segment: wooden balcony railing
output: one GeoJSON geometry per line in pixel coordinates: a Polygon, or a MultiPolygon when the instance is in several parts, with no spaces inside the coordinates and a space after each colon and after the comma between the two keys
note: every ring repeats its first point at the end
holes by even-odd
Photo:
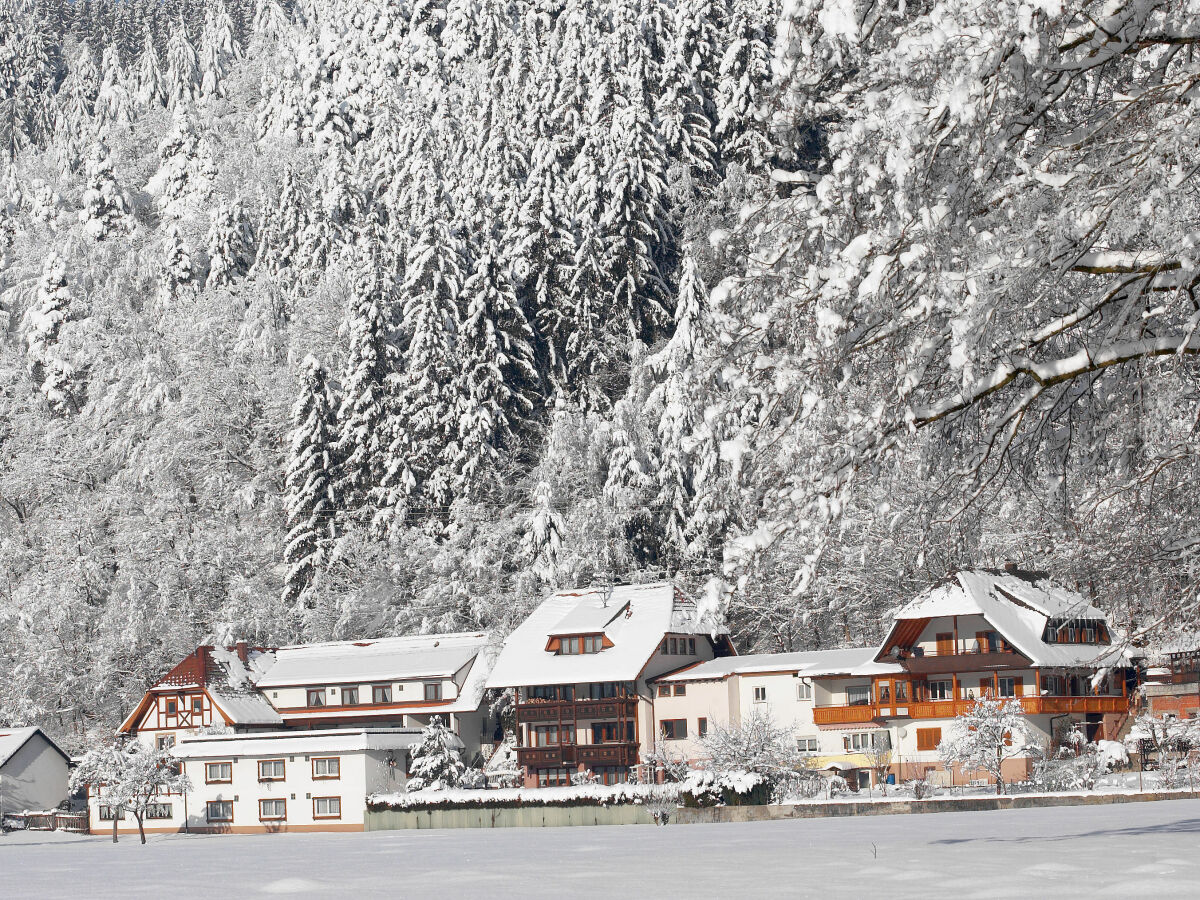
{"type": "Polygon", "coordinates": [[[866,723],[875,720],[879,715],[879,708],[872,704],[861,704],[857,705],[813,707],[814,722],[818,725],[832,725],[866,723]]]}
{"type": "MultiPolygon", "coordinates": [[[[966,712],[974,701],[969,699],[951,700],[926,700],[911,702],[898,701],[893,705],[818,706],[813,708],[814,722],[818,725],[843,725],[868,723],[880,718],[895,718],[930,719],[953,718],[966,712]]],[[[1128,699],[1121,696],[1048,696],[1036,697],[1029,696],[1019,698],[1026,713],[1030,715],[1076,713],[1122,713],[1128,711],[1128,699]]]]}
{"type": "Polygon", "coordinates": [[[516,713],[518,723],[571,722],[581,719],[604,719],[613,720],[633,717],[636,713],[637,698],[612,698],[610,699],[590,699],[571,701],[548,701],[517,704],[516,713]]]}
{"type": "Polygon", "coordinates": [[[579,744],[532,748],[528,747],[517,747],[518,764],[531,768],[538,768],[583,765],[588,767],[597,766],[630,766],[638,764],[638,748],[636,742],[614,742],[598,744],[579,744]]]}

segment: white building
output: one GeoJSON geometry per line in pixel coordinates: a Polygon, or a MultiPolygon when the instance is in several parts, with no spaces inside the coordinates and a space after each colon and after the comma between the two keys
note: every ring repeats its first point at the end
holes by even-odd
{"type": "Polygon", "coordinates": [[[490,688],[516,688],[517,756],[529,787],[568,783],[573,772],[589,770],[607,784],[623,781],[655,743],[655,724],[649,679],[683,665],[734,652],[726,636],[713,634],[697,615],[696,607],[669,582],[642,585],[627,585],[560,591],[547,599],[508,637],[487,682],[490,688]]]}
{"type": "MultiPolygon", "coordinates": [[[[433,716],[440,716],[457,735],[464,762],[479,763],[484,747],[490,750],[492,733],[483,701],[488,666],[486,633],[452,633],[267,648],[239,644],[234,648],[199,647],[152,686],[119,730],[154,747],[173,747],[194,787],[188,796],[164,796],[147,817],[148,831],[175,831],[350,830],[362,828],[367,792],[403,789],[411,748],[433,716]],[[212,780],[212,766],[229,769],[229,779],[212,780]],[[232,812],[233,820],[209,818],[212,813],[232,812]]],[[[113,812],[90,800],[90,828],[98,832],[111,830],[113,812]]],[[[118,824],[118,831],[136,831],[133,821],[118,824]]]]}
{"type": "Polygon", "coordinates": [[[0,816],[27,811],[43,811],[57,808],[68,797],[69,756],[38,727],[26,727],[15,729],[0,729],[0,816]]]}

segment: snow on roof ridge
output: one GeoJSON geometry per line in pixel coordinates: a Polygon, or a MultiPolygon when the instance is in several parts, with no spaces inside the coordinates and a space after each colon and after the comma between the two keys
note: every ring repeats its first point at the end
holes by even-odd
{"type": "Polygon", "coordinates": [[[459,632],[436,633],[405,635],[392,635],[376,638],[364,638],[285,645],[275,648],[275,652],[284,651],[321,649],[332,648],[344,648],[353,646],[364,647],[386,642],[417,641],[422,639],[437,640],[446,640],[468,638],[480,638],[486,640],[490,632],[485,631],[461,631],[459,632]]]}

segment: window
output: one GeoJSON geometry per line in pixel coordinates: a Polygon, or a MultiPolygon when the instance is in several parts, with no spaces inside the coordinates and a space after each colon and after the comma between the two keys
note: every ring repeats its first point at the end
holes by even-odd
{"type": "Polygon", "coordinates": [[[599,653],[603,648],[603,640],[602,636],[597,635],[593,636],[588,636],[584,638],[584,642],[583,653],[599,653]]]}
{"type": "Polygon", "coordinates": [[[891,689],[889,683],[881,683],[878,689],[879,700],[881,704],[890,704],[891,700],[891,689]]]}
{"type": "Polygon", "coordinates": [[[678,655],[678,640],[675,638],[668,638],[669,647],[669,651],[668,651],[670,655],[678,655]]]}
{"type": "Polygon", "coordinates": [[[578,655],[581,651],[581,642],[579,637],[565,637],[560,639],[559,649],[560,655],[578,655]]]}
{"type": "Polygon", "coordinates": [[[146,819],[155,819],[159,820],[172,818],[173,812],[171,803],[152,803],[147,805],[144,815],[146,819]]]}
{"type": "Polygon", "coordinates": [[[286,801],[283,799],[261,799],[259,802],[259,816],[260,820],[281,820],[286,818],[286,801]]]}
{"type": "Polygon", "coordinates": [[[438,701],[442,700],[442,685],[439,681],[434,683],[424,683],[424,699],[427,701],[438,701]]]}
{"type": "Polygon", "coordinates": [[[314,818],[340,818],[341,810],[340,801],[340,797],[317,797],[313,798],[314,808],[313,814],[314,818]]]}
{"type": "Polygon", "coordinates": [[[356,687],[343,687],[341,693],[341,697],[342,705],[359,705],[359,689],[356,687]]]}
{"type": "Polygon", "coordinates": [[[593,683],[589,685],[589,695],[590,699],[608,699],[615,698],[621,695],[621,686],[615,682],[605,682],[601,683],[593,683]]]}
{"type": "Polygon", "coordinates": [[[871,695],[870,686],[867,685],[847,686],[847,696],[848,704],[852,706],[869,705],[871,701],[871,695]]]}
{"type": "Polygon", "coordinates": [[[954,635],[951,631],[950,633],[939,633],[935,635],[936,647],[936,655],[941,656],[950,655],[954,655],[954,635]]]}
{"type": "Polygon", "coordinates": [[[677,684],[674,688],[674,696],[686,696],[686,685],[682,684],[677,684]]]}
{"type": "Polygon", "coordinates": [[[541,725],[533,726],[531,733],[532,742],[534,747],[556,746],[562,744],[573,744],[575,740],[575,725],[541,725]]]}
{"type": "Polygon", "coordinates": [[[172,748],[175,744],[175,736],[173,735],[162,735],[157,737],[156,742],[157,749],[161,751],[172,748]]]}
{"type": "Polygon", "coordinates": [[[895,695],[897,703],[907,702],[908,696],[908,683],[904,681],[897,681],[895,684],[895,695]]]}
{"type": "Polygon", "coordinates": [[[668,697],[672,695],[672,687],[668,684],[663,684],[658,686],[657,696],[662,697],[668,697]]]}
{"type": "Polygon", "coordinates": [[[340,758],[336,757],[328,758],[313,758],[312,762],[313,766],[313,779],[335,779],[340,778],[340,758]]]}
{"type": "Polygon", "coordinates": [[[326,693],[324,688],[308,689],[306,694],[308,707],[322,707],[326,705],[326,693]]]}
{"type": "Polygon", "coordinates": [[[391,703],[392,694],[390,685],[376,685],[372,687],[372,703],[377,704],[384,704],[391,703]]]}
{"type": "Polygon", "coordinates": [[[919,728],[916,730],[917,746],[917,751],[935,751],[941,741],[941,728],[919,728]]]}
{"type": "Polygon", "coordinates": [[[1014,677],[1000,677],[998,681],[1000,697],[1010,698],[1016,696],[1015,688],[1016,682],[1014,677]]]}
{"type": "Polygon", "coordinates": [[[810,701],[812,698],[812,684],[802,680],[797,683],[797,700],[804,701],[810,701]]]}
{"type": "Polygon", "coordinates": [[[124,820],[124,810],[121,806],[116,808],[102,804],[99,808],[99,816],[100,820],[105,821],[124,820]]]}
{"type": "Polygon", "coordinates": [[[928,682],[929,698],[932,700],[949,700],[954,699],[953,692],[953,680],[938,680],[928,682]]]}
{"type": "Polygon", "coordinates": [[[191,702],[192,712],[195,714],[200,714],[203,709],[203,697],[197,696],[192,698],[191,702]]]}
{"type": "Polygon", "coordinates": [[[848,751],[855,751],[864,752],[869,750],[876,745],[871,732],[862,732],[843,735],[844,749],[848,751]]]}
{"type": "Polygon", "coordinates": [[[753,689],[753,698],[754,702],[765,702],[767,698],[766,687],[764,686],[755,686],[753,689]]]}
{"type": "Polygon", "coordinates": [[[797,738],[797,751],[805,754],[816,753],[819,751],[819,742],[817,738],[797,738]]]}
{"type": "Polygon", "coordinates": [[[233,821],[233,802],[230,800],[219,800],[206,802],[206,817],[208,822],[229,822],[233,821]]]}
{"type": "Polygon", "coordinates": [[[687,728],[686,719],[670,719],[660,721],[660,732],[664,740],[681,740],[687,738],[687,728]]]}
{"type": "Polygon", "coordinates": [[[177,701],[173,699],[166,700],[166,712],[168,716],[173,716],[177,714],[177,701]]]}
{"type": "Polygon", "coordinates": [[[570,784],[570,776],[571,772],[565,768],[550,768],[546,769],[538,769],[537,774],[539,787],[556,786],[564,786],[570,784]]]}
{"type": "Polygon", "coordinates": [[[698,737],[702,739],[706,737],[708,733],[708,719],[703,717],[698,719],[698,737]]]}
{"type": "Polygon", "coordinates": [[[694,638],[688,638],[688,654],[692,656],[696,656],[696,642],[694,638]]]}
{"type": "Polygon", "coordinates": [[[603,722],[592,724],[592,743],[596,744],[617,742],[622,740],[621,734],[622,730],[621,723],[611,722],[603,722]]]}
{"type": "Polygon", "coordinates": [[[261,760],[258,764],[258,779],[260,782],[284,780],[285,776],[285,764],[283,759],[274,759],[272,760],[261,760]]]}
{"type": "Polygon", "coordinates": [[[206,783],[230,783],[232,780],[232,762],[213,762],[205,765],[206,783]]]}

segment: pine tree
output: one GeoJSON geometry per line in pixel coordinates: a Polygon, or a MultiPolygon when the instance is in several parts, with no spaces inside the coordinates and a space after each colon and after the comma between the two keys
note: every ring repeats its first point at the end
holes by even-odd
{"type": "Polygon", "coordinates": [[[120,61],[119,52],[115,46],[110,46],[104,50],[102,62],[102,77],[95,108],[97,120],[102,124],[128,125],[132,118],[131,101],[126,85],[125,73],[120,61]]]}
{"type": "Polygon", "coordinates": [[[109,150],[103,142],[99,141],[94,146],[87,164],[86,175],[87,187],[83,194],[83,208],[78,215],[87,234],[95,240],[102,241],[116,230],[128,230],[131,226],[129,205],[113,175],[109,150]]]}
{"type": "Polygon", "coordinates": [[[396,365],[389,318],[393,302],[393,290],[382,264],[383,249],[376,234],[369,232],[363,238],[357,253],[353,293],[343,332],[348,344],[345,374],[342,380],[342,398],[338,415],[340,473],[338,488],[348,509],[362,509],[373,495],[384,473],[388,431],[388,415],[385,386],[396,365]]]}
{"type": "Polygon", "coordinates": [[[31,379],[35,390],[56,414],[73,411],[75,401],[73,395],[74,368],[62,358],[58,345],[63,327],[70,317],[71,295],[67,285],[64,262],[56,253],[52,253],[45,261],[34,307],[30,310],[26,332],[27,359],[31,379]]]}
{"type": "Polygon", "coordinates": [[[457,348],[458,301],[462,280],[463,247],[447,220],[445,209],[435,196],[427,202],[422,219],[426,223],[408,251],[401,294],[408,335],[402,370],[393,378],[390,390],[395,402],[395,436],[388,453],[388,463],[384,483],[389,506],[396,507],[419,490],[428,504],[442,508],[450,503],[453,467],[457,457],[456,424],[460,400],[457,388],[461,383],[457,348]]]}
{"type": "Polygon", "coordinates": [[[429,724],[422,732],[421,740],[411,748],[410,776],[406,787],[407,791],[432,790],[441,790],[458,786],[466,767],[461,758],[459,748],[462,742],[447,728],[442,716],[432,716],[429,724]]]}
{"type": "Polygon", "coordinates": [[[285,507],[289,531],[285,541],[284,560],[287,566],[283,590],[283,602],[289,606],[313,605],[309,597],[332,558],[338,536],[338,516],[340,512],[340,495],[338,489],[337,425],[326,372],[321,363],[310,355],[302,364],[300,393],[292,410],[292,424],[286,480],[285,507]]]}
{"type": "Polygon", "coordinates": [[[163,107],[167,105],[166,85],[159,56],[151,32],[147,30],[143,42],[143,47],[137,61],[134,74],[135,82],[135,96],[138,103],[145,108],[163,107]]]}
{"type": "Polygon", "coordinates": [[[236,199],[231,203],[223,200],[212,220],[208,235],[207,244],[210,261],[206,285],[216,287],[226,286],[245,277],[253,264],[255,246],[251,227],[240,199],[236,199]]]}
{"type": "Polygon", "coordinates": [[[769,156],[770,148],[761,119],[770,81],[774,25],[778,18],[777,0],[730,0],[730,11],[723,33],[724,53],[719,63],[716,100],[717,116],[716,133],[720,140],[720,151],[724,160],[738,162],[750,167],[761,166],[769,156]]]}
{"type": "Polygon", "coordinates": [[[198,99],[201,88],[201,78],[197,53],[188,35],[187,29],[183,22],[179,21],[172,30],[166,48],[164,90],[169,108],[174,108],[198,99]]]}
{"type": "Polygon", "coordinates": [[[193,285],[196,277],[191,257],[175,222],[170,222],[166,225],[161,254],[160,284],[163,297],[167,300],[178,299],[183,288],[193,285]]]}
{"type": "Polygon", "coordinates": [[[256,255],[255,268],[272,277],[278,277],[294,266],[301,248],[300,241],[308,229],[310,220],[304,196],[293,168],[288,166],[285,170],[278,200],[274,205],[264,200],[262,204],[262,220],[259,230],[259,244],[256,255]]]}
{"type": "Polygon", "coordinates": [[[488,471],[498,449],[520,432],[522,424],[532,413],[537,384],[532,331],[501,263],[499,245],[490,237],[479,251],[473,270],[463,285],[459,303],[465,311],[459,345],[463,384],[461,390],[463,404],[458,421],[460,456],[456,468],[462,494],[486,488],[488,471]]]}

